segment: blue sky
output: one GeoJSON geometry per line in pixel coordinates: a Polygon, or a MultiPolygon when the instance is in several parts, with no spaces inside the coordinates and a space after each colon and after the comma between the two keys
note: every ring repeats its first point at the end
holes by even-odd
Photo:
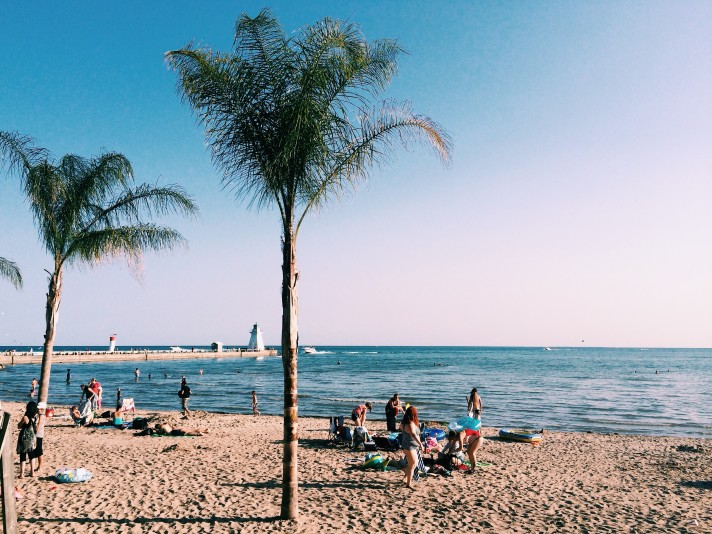
{"type": "MultiPolygon", "coordinates": [[[[338,203],[310,217],[299,236],[300,338],[306,344],[515,345],[666,346],[712,346],[712,62],[712,3],[687,2],[308,2],[273,2],[270,7],[288,32],[326,16],[358,22],[367,39],[396,38],[408,52],[399,62],[399,74],[384,97],[410,100],[415,110],[440,122],[454,138],[453,165],[446,170],[427,151],[398,152],[390,164],[373,172],[370,182],[338,203]]],[[[259,321],[268,343],[278,344],[281,316],[279,223],[276,211],[250,212],[222,189],[194,117],[175,92],[176,76],[163,64],[163,53],[194,41],[223,51],[231,48],[233,24],[242,11],[254,16],[264,4],[253,2],[9,2],[0,14],[0,128],[30,134],[57,156],[70,152],[88,156],[105,149],[123,152],[133,164],[139,181],[182,184],[194,195],[202,210],[198,221],[171,221],[189,239],[189,249],[147,258],[140,283],[121,263],[66,272],[57,344],[102,344],[115,331],[121,345],[247,343],[251,324],[259,321]]],[[[42,339],[48,258],[42,249],[16,182],[0,177],[0,254],[19,262],[27,283],[21,292],[0,281],[0,344],[39,345],[42,339]]]]}

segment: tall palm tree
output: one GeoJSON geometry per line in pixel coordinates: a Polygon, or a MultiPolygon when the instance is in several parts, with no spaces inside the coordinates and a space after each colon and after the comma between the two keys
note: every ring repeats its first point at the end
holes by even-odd
{"type": "MultiPolygon", "coordinates": [[[[38,401],[47,402],[53,350],[62,291],[64,267],[76,263],[95,264],[122,257],[138,270],[144,251],[170,249],[185,242],[181,234],[172,228],[157,225],[147,219],[171,213],[189,215],[197,213],[197,207],[183,189],[174,185],[161,187],[144,184],[133,187],[133,170],[128,160],[119,153],[106,153],[90,158],[67,154],[54,163],[47,152],[36,149],[26,150],[28,145],[17,142],[4,144],[11,155],[12,169],[20,176],[39,234],[40,240],[54,261],[52,269],[46,271],[49,276],[46,306],[46,323],[38,401]]],[[[3,134],[7,140],[13,134],[3,134]]]]}
{"type": "Polygon", "coordinates": [[[21,288],[23,282],[20,270],[15,263],[8,259],[0,257],[0,278],[5,278],[11,282],[16,288],[21,288]]]}
{"type": "Polygon", "coordinates": [[[374,103],[375,96],[386,87],[397,69],[396,58],[402,50],[393,40],[366,42],[356,25],[326,18],[287,37],[269,10],[262,10],[254,19],[242,14],[236,23],[233,53],[215,52],[208,48],[197,49],[190,44],[180,50],[166,52],[167,64],[179,74],[178,91],[203,123],[214,162],[222,170],[224,184],[258,207],[277,205],[282,221],[282,332],[281,339],[284,380],[284,448],[281,518],[298,517],[297,449],[298,445],[297,388],[298,316],[296,250],[297,235],[306,215],[364,179],[373,165],[383,162],[398,142],[423,141],[431,146],[444,161],[448,161],[450,144],[448,135],[428,117],[413,114],[408,103],[374,103]]]}

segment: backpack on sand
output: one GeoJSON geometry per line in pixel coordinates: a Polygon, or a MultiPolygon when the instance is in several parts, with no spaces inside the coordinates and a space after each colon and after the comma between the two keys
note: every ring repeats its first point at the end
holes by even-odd
{"type": "Polygon", "coordinates": [[[17,449],[17,453],[28,453],[32,451],[36,448],[37,442],[35,421],[31,419],[30,423],[22,428],[19,435],[17,449]]]}

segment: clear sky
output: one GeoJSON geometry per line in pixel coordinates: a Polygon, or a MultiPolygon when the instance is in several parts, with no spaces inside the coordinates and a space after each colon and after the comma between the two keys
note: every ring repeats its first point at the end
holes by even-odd
{"type": "MultiPolygon", "coordinates": [[[[288,32],[327,16],[356,21],[367,39],[395,38],[410,52],[400,60],[399,75],[384,96],[411,100],[415,110],[440,122],[454,137],[453,165],[446,170],[428,152],[399,152],[390,165],[374,172],[368,185],[309,219],[299,235],[300,339],[304,344],[451,345],[616,346],[712,346],[712,2],[605,2],[359,2],[272,2],[273,11],[288,32]]],[[[194,195],[203,213],[197,221],[170,221],[189,239],[189,249],[147,258],[141,283],[121,264],[66,272],[56,344],[103,344],[116,331],[120,346],[148,344],[247,344],[252,323],[259,321],[268,344],[280,343],[280,231],[277,211],[250,212],[223,191],[193,115],[175,93],[176,75],[165,67],[163,53],[194,41],[222,50],[231,48],[234,21],[242,11],[254,16],[264,4],[250,1],[92,2],[31,2],[10,0],[0,9],[0,128],[31,135],[57,156],[70,152],[90,156],[104,148],[124,153],[133,164],[139,181],[182,184],[194,195]]],[[[48,257],[39,245],[32,220],[17,183],[0,176],[0,255],[17,260],[26,280],[21,292],[0,281],[0,345],[39,346],[42,341],[48,257]]]]}

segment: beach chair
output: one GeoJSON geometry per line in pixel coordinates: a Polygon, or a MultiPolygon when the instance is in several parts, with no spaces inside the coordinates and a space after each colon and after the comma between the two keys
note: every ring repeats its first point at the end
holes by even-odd
{"type": "Polygon", "coordinates": [[[132,398],[123,398],[122,403],[121,410],[125,414],[126,414],[130,411],[133,417],[135,414],[135,406],[134,399],[132,398]]]}
{"type": "MultiPolygon", "coordinates": [[[[328,439],[333,443],[339,444],[343,444],[347,442],[345,435],[344,416],[336,416],[330,417],[330,421],[329,434],[328,439]]],[[[350,435],[347,441],[350,441],[350,435]]]]}
{"type": "Polygon", "coordinates": [[[334,416],[329,418],[329,423],[328,440],[333,442],[338,440],[338,429],[337,425],[338,421],[338,417],[334,416]]]}

